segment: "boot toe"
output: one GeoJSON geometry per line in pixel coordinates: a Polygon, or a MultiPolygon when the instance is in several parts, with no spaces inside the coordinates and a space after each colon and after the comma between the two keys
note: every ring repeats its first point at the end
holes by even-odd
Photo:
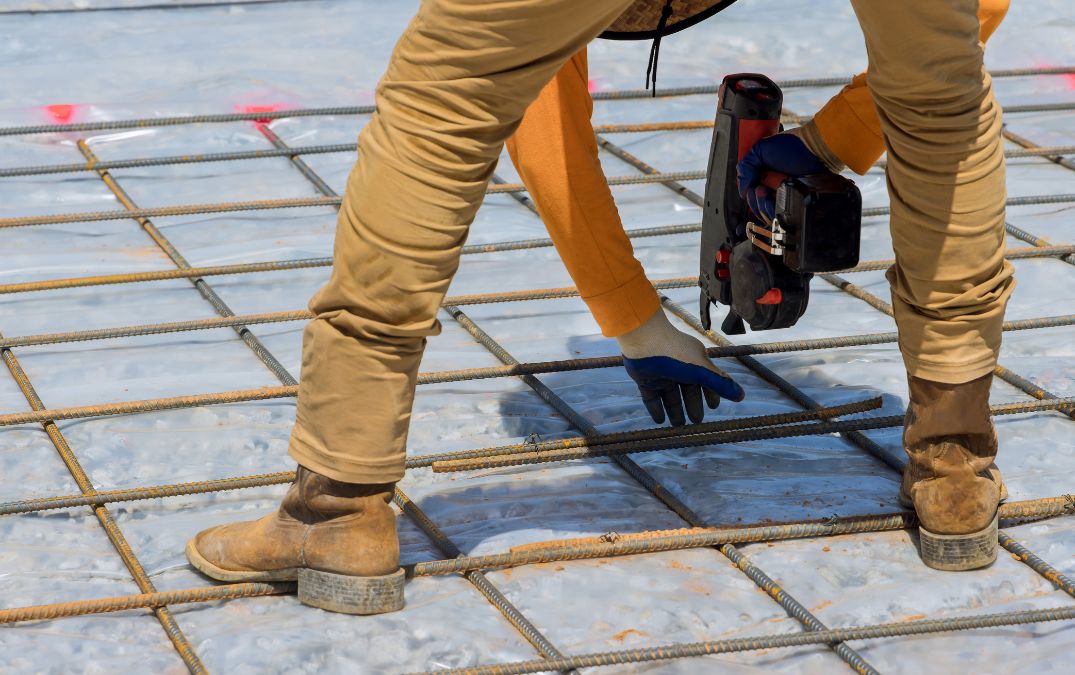
{"type": "Polygon", "coordinates": [[[298,567],[283,566],[270,559],[276,556],[264,556],[258,555],[259,541],[251,539],[251,533],[246,531],[251,523],[236,523],[236,524],[217,526],[203,531],[190,540],[186,547],[186,556],[193,567],[210,578],[220,581],[233,582],[276,581],[295,581],[298,575],[298,567]]]}

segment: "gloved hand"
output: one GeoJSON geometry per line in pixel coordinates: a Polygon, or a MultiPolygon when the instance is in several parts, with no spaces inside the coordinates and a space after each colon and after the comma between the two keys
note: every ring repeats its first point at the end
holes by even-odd
{"type": "Polygon", "coordinates": [[[792,177],[830,172],[827,167],[805,144],[798,136],[788,132],[782,132],[758,141],[737,165],[738,190],[754,214],[765,219],[768,224],[775,216],[775,191],[761,183],[768,172],[775,172],[792,177]]]}
{"type": "Polygon", "coordinates": [[[716,409],[721,397],[740,402],[745,395],[741,387],[724,372],[713,365],[700,341],[680,331],[671,325],[660,308],[653,317],[637,329],[617,338],[624,357],[624,365],[628,373],[638,386],[645,406],[655,422],[661,425],[668,418],[673,426],[685,425],[684,409],[692,423],[700,423],[704,418],[703,397],[709,408],[716,409]]]}

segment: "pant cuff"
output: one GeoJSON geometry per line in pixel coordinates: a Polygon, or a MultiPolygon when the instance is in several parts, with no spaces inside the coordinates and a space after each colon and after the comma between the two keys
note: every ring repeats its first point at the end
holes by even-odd
{"type": "Polygon", "coordinates": [[[927,361],[913,357],[904,352],[903,357],[908,375],[930,381],[951,384],[962,384],[977,379],[995,371],[997,361],[996,355],[991,354],[973,362],[956,364],[938,363],[927,361]]]}
{"type": "Polygon", "coordinates": [[[289,455],[302,466],[314,472],[345,483],[369,485],[374,484],[397,483],[404,477],[406,464],[405,455],[374,461],[351,458],[335,457],[314,447],[302,439],[301,429],[297,423],[293,430],[289,447],[289,455]]]}
{"type": "Polygon", "coordinates": [[[651,282],[647,279],[644,273],[640,273],[632,279],[609,291],[599,294],[582,298],[600,327],[604,336],[611,337],[622,335],[638,328],[655,314],[660,307],[659,297],[651,282]]]}

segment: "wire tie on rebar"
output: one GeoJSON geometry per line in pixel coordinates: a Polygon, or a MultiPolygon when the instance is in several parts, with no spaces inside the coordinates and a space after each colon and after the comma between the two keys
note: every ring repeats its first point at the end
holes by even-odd
{"type": "Polygon", "coordinates": [[[839,521],[839,514],[834,513],[828,517],[822,524],[828,527],[832,527],[836,525],[839,521]]]}
{"type": "Polygon", "coordinates": [[[532,432],[524,439],[524,444],[531,445],[536,445],[542,442],[541,436],[536,432],[532,432]]]}
{"type": "Polygon", "coordinates": [[[621,537],[619,533],[614,531],[610,531],[605,533],[600,536],[600,541],[611,544],[615,544],[621,537]]]}

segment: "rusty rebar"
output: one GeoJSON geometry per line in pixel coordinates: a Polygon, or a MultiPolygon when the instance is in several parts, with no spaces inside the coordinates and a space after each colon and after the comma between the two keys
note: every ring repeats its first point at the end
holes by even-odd
{"type": "Polygon", "coordinates": [[[158,591],[129,595],[6,609],[0,609],[0,625],[31,621],[45,621],[61,618],[148,608],[153,609],[162,608],[168,605],[217,601],[221,600],[278,595],[293,592],[295,584],[290,582],[276,583],[251,583],[229,584],[172,591],[158,591]]]}
{"type": "MultiPolygon", "coordinates": [[[[193,164],[284,158],[294,159],[306,155],[351,153],[357,150],[357,143],[319,144],[279,147],[268,149],[211,153],[186,153],[181,155],[129,158],[71,163],[0,168],[0,178],[39,176],[102,170],[109,170],[193,164]]],[[[593,126],[595,133],[603,134],[626,133],[651,133],[673,131],[707,130],[713,127],[713,120],[601,124],[593,126]]],[[[1003,153],[1009,158],[1045,157],[1051,160],[1064,155],[1075,154],[1075,145],[1051,146],[1038,146],[1007,150],[1003,153]]],[[[609,185],[654,182],[654,179],[623,176],[608,178],[609,185]]],[[[521,192],[527,189],[520,183],[503,183],[492,188],[491,192],[521,192]]],[[[679,180],[705,179],[705,171],[678,172],[679,180]]],[[[259,131],[275,134],[268,125],[258,124],[259,131]]],[[[883,167],[885,162],[878,162],[875,166],[883,167]]]]}
{"type": "MultiPolygon", "coordinates": [[[[308,108],[297,108],[273,111],[240,112],[217,114],[195,114],[179,116],[155,117],[106,121],[0,127],[0,136],[25,135],[148,128],[194,124],[224,123],[250,121],[263,123],[281,119],[302,117],[367,115],[375,111],[374,105],[360,106],[343,106],[308,108]]],[[[993,77],[1017,77],[1068,74],[1074,71],[1072,66],[1022,69],[1006,69],[990,71],[993,77]]],[[[850,82],[850,76],[782,80],[777,83],[784,88],[828,86],[839,86],[850,82]]],[[[592,95],[593,100],[622,100],[653,97],[653,92],[646,90],[595,91],[592,95]]],[[[718,84],[691,87],[663,88],[658,92],[658,98],[717,93],[718,84]]],[[[1039,106],[1007,107],[1006,112],[1035,112],[1039,106]],[[1021,110],[1028,107],[1035,108],[1031,110],[1021,110]]],[[[1069,109],[1066,104],[1046,104],[1048,110],[1069,109]]]]}
{"type": "MultiPolygon", "coordinates": [[[[156,589],[107,507],[102,505],[91,507],[92,512],[141,593],[154,593],[156,589]]],[[[161,606],[153,609],[154,615],[183,662],[190,672],[196,675],[208,672],[168,608],[161,606]]],[[[66,439],[53,420],[46,419],[40,422],[68,472],[82,494],[95,493],[95,488],[66,439]]],[[[42,411],[46,407],[11,349],[0,349],[0,355],[27,402],[34,411],[42,411]]]]}
{"type": "MultiPolygon", "coordinates": [[[[81,212],[0,218],[0,229],[58,224],[65,224],[106,221],[133,218],[151,218],[296,208],[321,207],[338,207],[341,203],[341,197],[314,196],[304,197],[191,204],[124,210],[81,212]]],[[[1011,197],[1005,202],[1009,206],[1070,203],[1075,201],[1075,194],[1052,194],[1011,197]]],[[[678,174],[663,174],[653,171],[646,173],[655,177],[651,179],[623,179],[629,182],[652,182],[671,186],[682,193],[688,190],[675,179],[678,174]]],[[[863,208],[862,213],[864,217],[880,216],[889,214],[889,207],[863,208]]],[[[603,138],[600,142],[602,148],[610,150],[615,147],[625,156],[630,154],[603,138]]]]}
{"type": "MultiPolygon", "coordinates": [[[[304,259],[193,267],[188,268],[53,279],[37,281],[0,284],[0,294],[39,291],[89,286],[146,282],[184,278],[192,278],[324,267],[332,267],[332,257],[320,257],[304,259]]],[[[549,237],[482,244],[473,244],[462,247],[462,255],[469,255],[552,247],[553,243],[549,237]]],[[[628,229],[624,231],[630,239],[698,232],[701,227],[699,223],[628,229]]]]}

